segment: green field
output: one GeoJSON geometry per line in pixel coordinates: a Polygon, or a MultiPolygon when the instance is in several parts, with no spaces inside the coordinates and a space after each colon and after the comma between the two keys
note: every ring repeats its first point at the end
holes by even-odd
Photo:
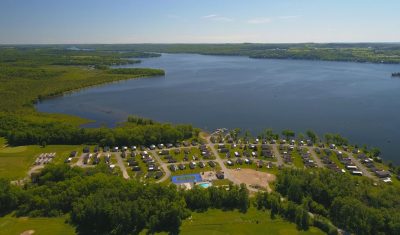
{"type": "MultiPolygon", "coordinates": [[[[210,235],[223,234],[296,234],[322,234],[324,233],[313,227],[308,231],[298,231],[295,224],[279,219],[271,220],[268,212],[259,211],[254,208],[250,208],[250,210],[245,214],[234,211],[209,210],[203,213],[192,213],[192,216],[184,221],[181,227],[181,234],[206,234],[210,235]]],[[[23,217],[17,218],[10,215],[0,218],[0,235],[16,235],[29,230],[35,230],[34,234],[45,235],[49,234],[66,235],[75,234],[74,228],[70,225],[65,223],[65,217],[53,218],[31,218],[23,217]]]]}
{"type": "Polygon", "coordinates": [[[70,225],[65,223],[65,217],[53,218],[32,218],[22,217],[18,218],[8,215],[4,217],[0,217],[0,235],[18,235],[25,231],[32,230],[34,231],[34,234],[43,235],[68,235],[75,234],[75,229],[70,225]]]}
{"type": "Polygon", "coordinates": [[[250,208],[250,210],[245,214],[233,211],[210,210],[204,213],[192,213],[192,217],[184,221],[181,227],[181,234],[189,234],[193,235],[200,234],[214,235],[221,234],[285,234],[325,234],[316,228],[312,228],[308,231],[298,231],[295,224],[287,222],[281,219],[276,219],[274,220],[270,219],[269,213],[256,210],[255,208],[250,208]]]}
{"type": "Polygon", "coordinates": [[[5,147],[0,147],[0,177],[8,178],[12,180],[21,178],[25,177],[29,169],[33,164],[37,156],[41,153],[47,153],[56,152],[57,154],[54,160],[55,163],[62,163],[72,150],[80,151],[82,148],[82,146],[66,145],[55,145],[47,146],[44,148],[34,145],[31,146],[5,147]]]}

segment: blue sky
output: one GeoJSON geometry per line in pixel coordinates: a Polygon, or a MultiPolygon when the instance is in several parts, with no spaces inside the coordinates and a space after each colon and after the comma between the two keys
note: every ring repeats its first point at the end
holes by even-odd
{"type": "Polygon", "coordinates": [[[290,42],[400,42],[400,0],[278,0],[274,1],[264,0],[64,0],[0,0],[0,43],[172,43],[179,42],[186,43],[261,42],[269,43],[290,42]]]}

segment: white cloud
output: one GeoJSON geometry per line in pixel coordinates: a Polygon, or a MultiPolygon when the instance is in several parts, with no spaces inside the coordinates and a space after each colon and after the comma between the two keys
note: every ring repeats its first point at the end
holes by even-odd
{"type": "Polygon", "coordinates": [[[202,18],[209,19],[210,18],[214,18],[218,16],[214,14],[212,14],[208,15],[202,16],[202,18]]]}
{"type": "Polygon", "coordinates": [[[202,16],[203,19],[213,20],[217,21],[226,22],[230,22],[234,21],[234,19],[227,17],[222,16],[214,14],[212,14],[208,15],[202,16]]]}
{"type": "Polygon", "coordinates": [[[265,17],[260,17],[262,18],[257,18],[249,19],[247,22],[247,23],[252,24],[264,24],[269,23],[273,20],[271,18],[265,17]]]}

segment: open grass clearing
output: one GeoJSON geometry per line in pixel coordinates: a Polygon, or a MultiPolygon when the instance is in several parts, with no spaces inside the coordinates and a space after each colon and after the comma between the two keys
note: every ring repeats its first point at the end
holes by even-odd
{"type": "Polygon", "coordinates": [[[39,217],[39,218],[18,217],[14,217],[10,215],[3,216],[5,217],[0,217],[0,235],[18,235],[28,231],[34,232],[33,235],[71,235],[76,234],[74,227],[66,223],[65,224],[66,217],[43,218],[39,217]]]}

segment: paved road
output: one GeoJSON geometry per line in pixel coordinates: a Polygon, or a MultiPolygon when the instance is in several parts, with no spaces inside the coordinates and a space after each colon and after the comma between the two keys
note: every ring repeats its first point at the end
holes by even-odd
{"type": "Polygon", "coordinates": [[[71,165],[73,166],[77,166],[81,167],[85,164],[83,164],[83,159],[86,154],[84,153],[82,153],[79,158],[77,162],[71,165]]]}
{"type": "Polygon", "coordinates": [[[164,176],[157,181],[156,182],[158,183],[163,182],[167,180],[168,180],[171,175],[170,169],[169,169],[167,164],[161,160],[161,159],[155,150],[151,150],[150,152],[163,170],[164,172],[164,176]]]}
{"type": "Polygon", "coordinates": [[[324,166],[324,165],[321,160],[316,153],[314,149],[314,147],[307,147],[309,151],[311,156],[318,167],[323,168],[324,166]]]}
{"type": "Polygon", "coordinates": [[[121,170],[122,172],[124,180],[125,179],[129,179],[130,177],[124,164],[123,160],[121,156],[121,152],[120,154],[119,152],[115,154],[116,160],[117,160],[117,164],[121,170]]]}
{"type": "Polygon", "coordinates": [[[278,149],[278,145],[276,144],[271,144],[273,153],[277,160],[277,165],[279,166],[283,166],[284,164],[284,162],[280,153],[278,149]]]}
{"type": "Polygon", "coordinates": [[[358,159],[355,159],[355,158],[351,153],[347,152],[348,156],[357,167],[363,174],[363,175],[372,179],[376,179],[377,178],[373,175],[372,174],[358,159]]]}

